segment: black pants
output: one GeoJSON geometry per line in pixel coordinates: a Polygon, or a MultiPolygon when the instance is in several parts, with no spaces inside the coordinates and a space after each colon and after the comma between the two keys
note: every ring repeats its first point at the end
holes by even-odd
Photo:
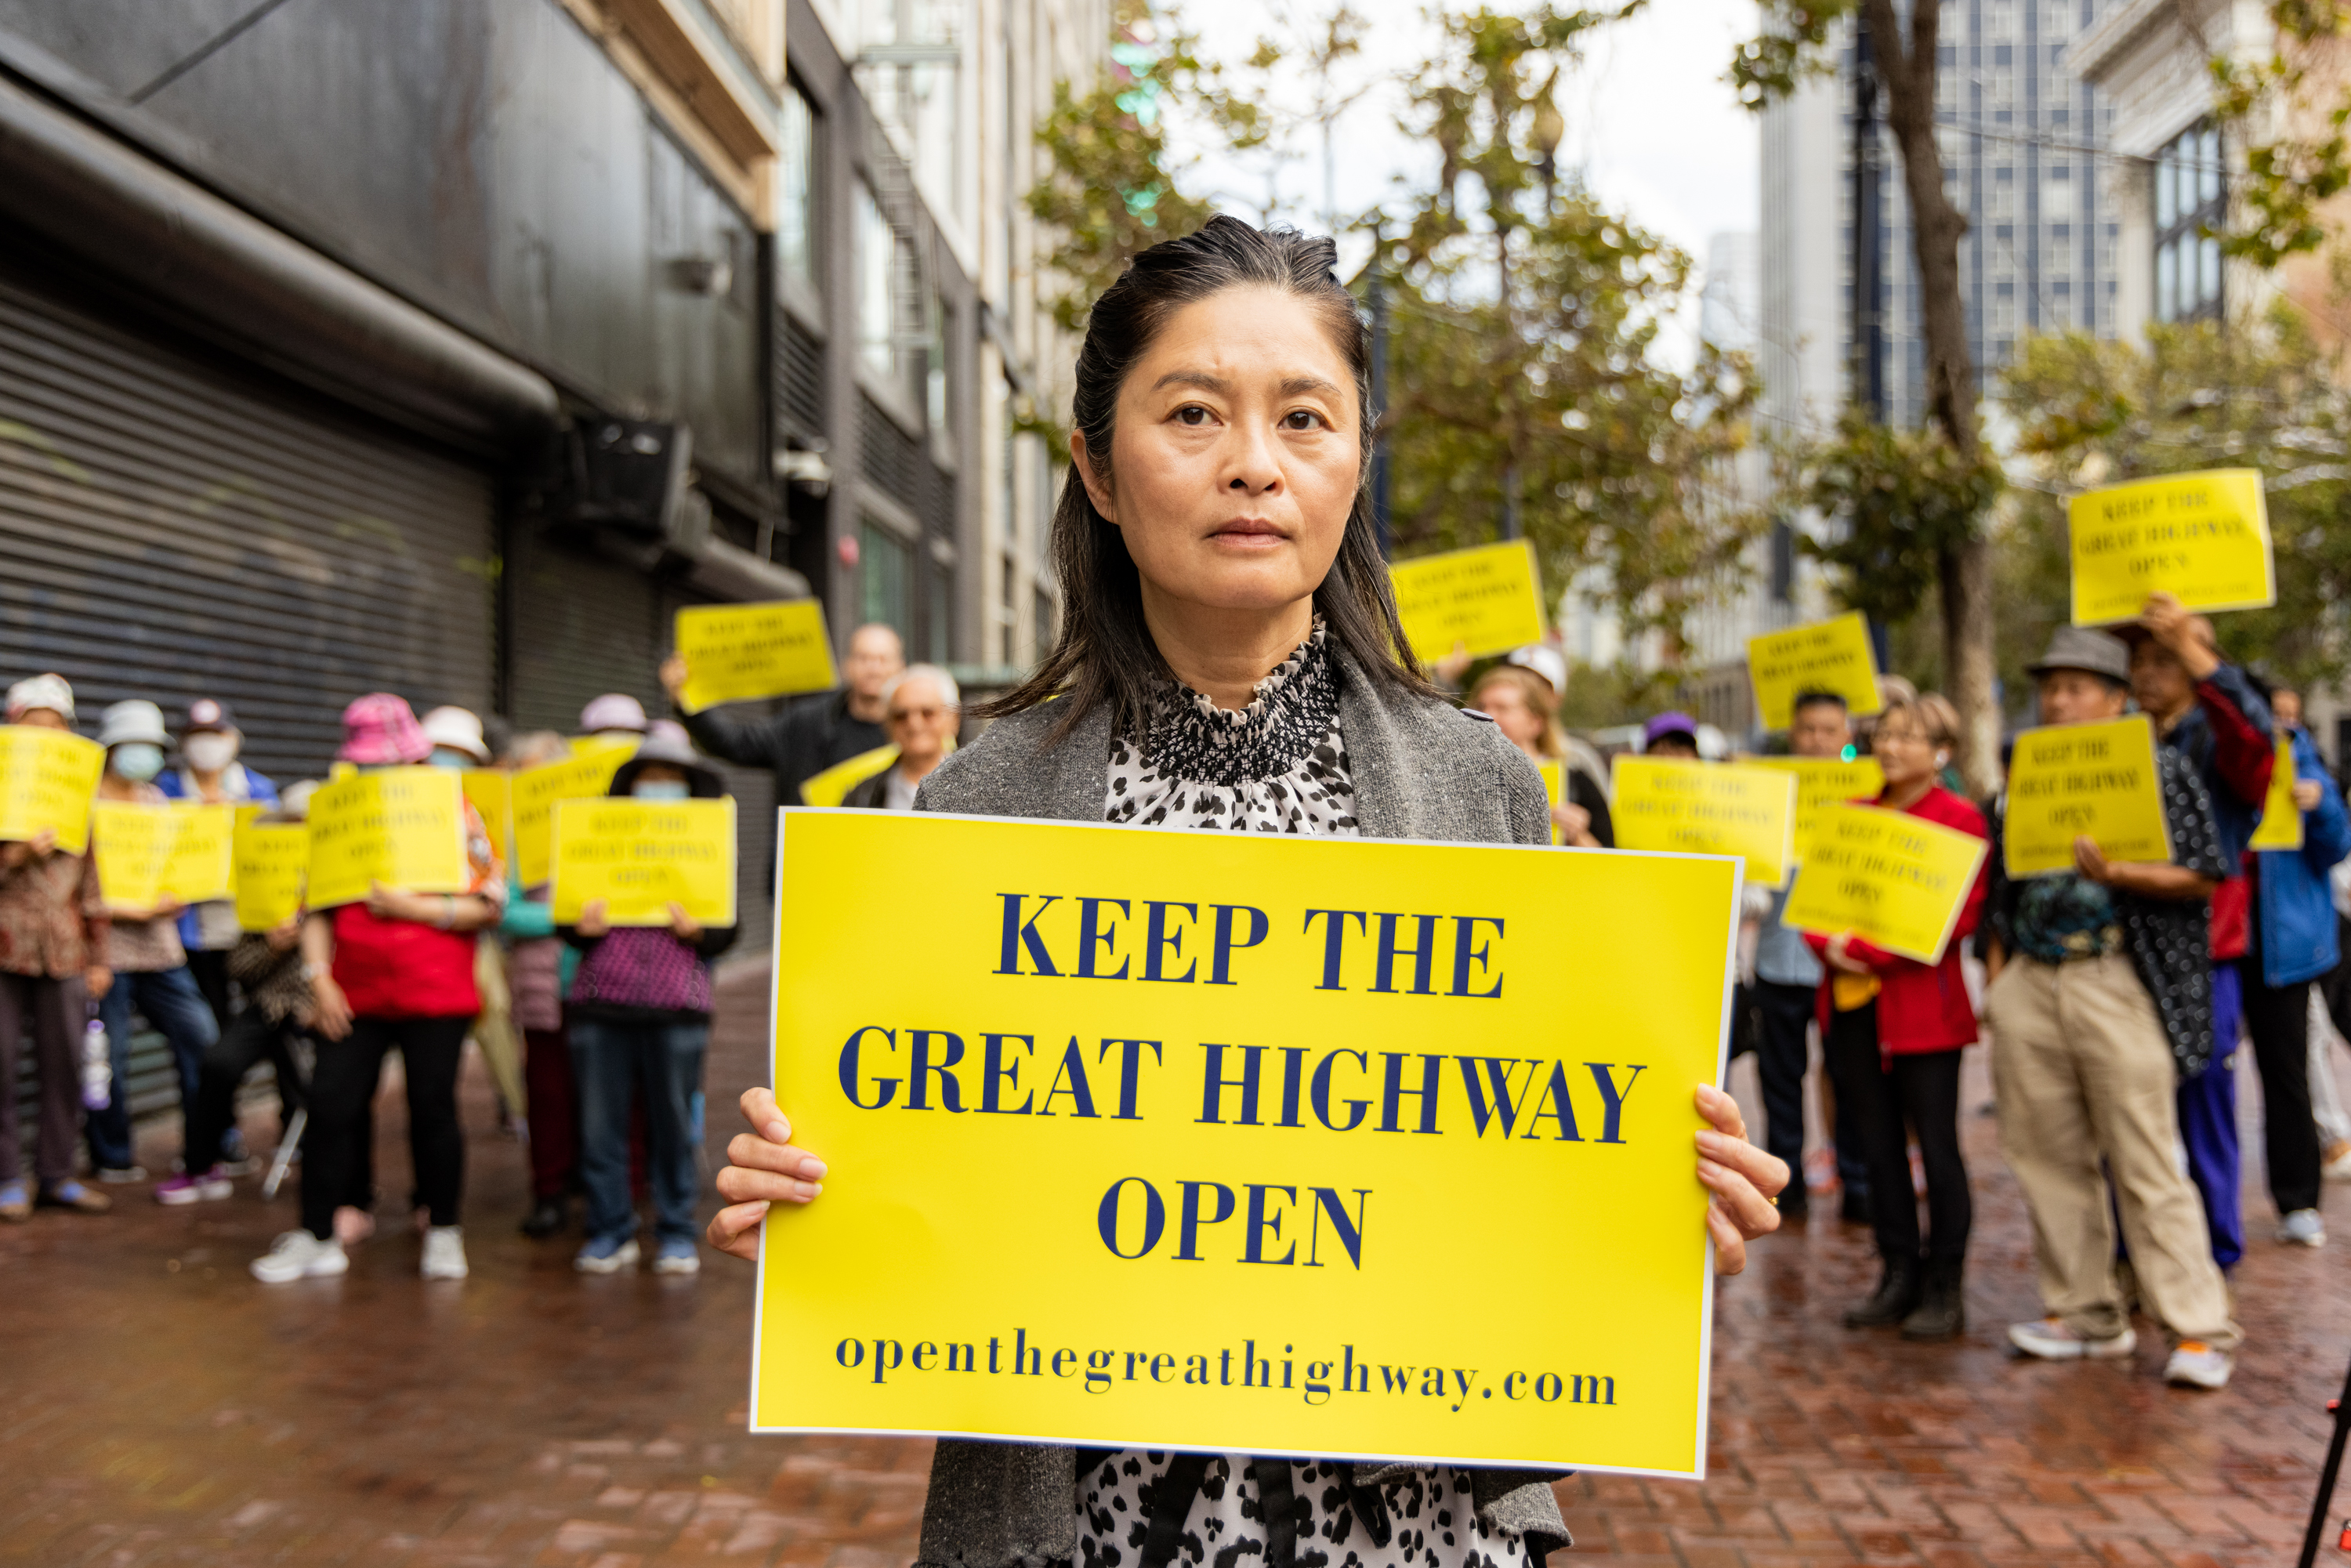
{"type": "Polygon", "coordinates": [[[189,972],[221,1030],[225,1034],[232,1019],[231,984],[227,967],[227,950],[189,949],[185,956],[189,972]]]}
{"type": "Polygon", "coordinates": [[[365,1016],[356,1019],[346,1039],[320,1041],[309,1092],[310,1120],[303,1162],[302,1218],[305,1228],[321,1240],[331,1236],[334,1208],[369,1189],[370,1174],[360,1165],[371,1153],[372,1104],[384,1057],[393,1048],[402,1052],[416,1203],[429,1209],[433,1226],[457,1226],[464,1172],[464,1144],[455,1104],[457,1073],[472,1017],[396,1019],[365,1016]]]}
{"type": "Polygon", "coordinates": [[[217,1150],[225,1133],[235,1122],[235,1096],[246,1073],[265,1058],[273,1064],[280,1103],[279,1121],[281,1139],[287,1121],[304,1103],[302,1077],[291,1046],[299,1030],[292,1021],[273,1022],[256,1007],[249,1007],[231,1021],[204,1060],[197,1095],[187,1104],[183,1124],[188,1169],[195,1175],[203,1168],[192,1151],[217,1150]]]}
{"type": "Polygon", "coordinates": [[[1964,1258],[1971,1219],[1971,1198],[1959,1136],[1958,1120],[1960,1049],[1880,1058],[1875,1001],[1856,1010],[1833,1014],[1825,1050],[1841,1106],[1854,1114],[1870,1181],[1873,1227],[1881,1253],[1916,1258],[1923,1249],[1907,1155],[1909,1132],[1915,1131],[1926,1173],[1930,1234],[1925,1249],[1933,1259],[1956,1262],[1964,1258]]]}
{"type": "Polygon", "coordinates": [[[1787,1163],[1801,1199],[1804,1125],[1802,1089],[1808,1063],[1808,1031],[1815,1011],[1816,988],[1787,985],[1759,979],[1748,988],[1757,1013],[1758,1072],[1766,1118],[1765,1145],[1769,1153],[1787,1163]]]}
{"type": "Polygon", "coordinates": [[[2273,988],[2262,983],[2258,948],[2238,961],[2244,1019],[2262,1086],[2265,1151],[2270,1189],[2280,1215],[2319,1207],[2321,1153],[2311,1098],[2308,1056],[2308,1005],[2310,982],[2273,988]]]}

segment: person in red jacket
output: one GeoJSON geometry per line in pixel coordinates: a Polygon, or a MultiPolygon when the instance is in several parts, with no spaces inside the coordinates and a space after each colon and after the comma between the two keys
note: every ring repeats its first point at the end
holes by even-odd
{"type": "MultiPolygon", "coordinates": [[[[1961,1049],[1977,1041],[1979,1025],[1961,969],[1961,952],[1982,911],[1987,880],[1980,866],[1937,966],[1888,953],[1849,933],[1806,936],[1826,967],[1822,990],[1825,1053],[1839,1098],[1856,1116],[1872,1194],[1872,1222],[1885,1268],[1876,1292],[1843,1318],[1848,1328],[1899,1324],[1906,1339],[1946,1339],[1964,1330],[1963,1267],[1972,1206],[1957,1127],[1961,1049]],[[1915,1132],[1926,1171],[1930,1227],[1923,1248],[1908,1161],[1906,1124],[1915,1132]]],[[[1928,712],[1918,699],[1896,698],[1879,716],[1871,745],[1886,781],[1875,803],[1981,838],[1989,836],[1980,810],[1938,783],[1941,763],[1928,712]]]]}

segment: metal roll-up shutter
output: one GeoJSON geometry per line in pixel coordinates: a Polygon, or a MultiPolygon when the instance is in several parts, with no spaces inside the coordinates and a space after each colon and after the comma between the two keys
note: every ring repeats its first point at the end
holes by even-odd
{"type": "MultiPolygon", "coordinates": [[[[135,696],[157,701],[173,719],[200,695],[229,701],[246,735],[246,759],[282,783],[323,773],[340,739],[342,706],[365,691],[393,690],[420,708],[448,701],[483,709],[491,689],[495,486],[487,474],[314,393],[274,380],[22,265],[0,266],[0,682],[54,669],[73,683],[85,734],[107,703],[135,696]]],[[[162,1039],[149,1031],[132,1041],[130,1104],[141,1114],[177,1102],[176,1077],[162,1039]]],[[[31,1052],[13,1087],[30,1095],[31,1052]]]]}
{"type": "Polygon", "coordinates": [[[0,677],[55,669],[72,681],[87,733],[106,704],[133,695],[158,701],[171,716],[199,695],[228,700],[246,735],[246,758],[282,781],[322,774],[340,739],[340,711],[353,697],[374,689],[399,692],[419,708],[449,701],[482,710],[492,688],[495,486],[487,473],[337,404],[125,320],[121,311],[19,270],[0,268],[0,677]]]}

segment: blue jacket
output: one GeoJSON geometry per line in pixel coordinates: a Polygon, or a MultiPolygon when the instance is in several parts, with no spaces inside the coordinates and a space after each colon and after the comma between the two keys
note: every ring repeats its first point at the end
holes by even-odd
{"type": "Polygon", "coordinates": [[[2299,984],[2331,971],[2338,962],[2337,919],[2331,897],[2329,873],[2333,866],[2351,853],[2351,815],[2308,734],[2298,727],[2290,732],[2297,781],[2316,781],[2322,792],[2317,807],[2303,814],[2304,841],[2300,851],[2263,851],[2257,853],[2259,939],[2264,984],[2273,988],[2299,984]]]}

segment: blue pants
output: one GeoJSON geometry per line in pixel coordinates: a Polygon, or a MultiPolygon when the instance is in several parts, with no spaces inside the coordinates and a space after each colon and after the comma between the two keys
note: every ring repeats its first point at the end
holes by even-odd
{"type": "Polygon", "coordinates": [[[2214,1261],[2225,1271],[2242,1258],[2244,1248],[2235,1080],[2231,1058],[2237,1047],[2242,1014],[2241,977],[2233,961],[2214,966],[2212,982],[2215,1041],[2213,1060],[2200,1075],[2179,1083],[2176,1092],[2178,1120],[2191,1177],[2204,1205],[2214,1261]]]}
{"type": "MultiPolygon", "coordinates": [[[[87,1114],[86,1132],[93,1167],[120,1169],[133,1164],[129,1101],[130,1058],[132,1008],[164,1035],[172,1049],[183,1106],[195,1103],[204,1058],[218,1040],[218,1024],[188,970],[183,967],[160,971],[117,973],[99,1007],[109,1038],[113,1079],[110,1103],[87,1114]]],[[[191,1171],[208,1169],[220,1156],[216,1150],[183,1151],[183,1159],[191,1171]]]]}
{"type": "Polygon", "coordinates": [[[567,1021],[580,1103],[580,1169],[588,1197],[587,1232],[591,1239],[623,1241],[634,1236],[639,1223],[630,1198],[630,1123],[632,1096],[643,1091],[648,1176],[656,1212],[656,1235],[663,1240],[692,1240],[697,1234],[695,1213],[697,1189],[695,1100],[700,1092],[708,1022],[635,1022],[573,1013],[567,1021]]]}

